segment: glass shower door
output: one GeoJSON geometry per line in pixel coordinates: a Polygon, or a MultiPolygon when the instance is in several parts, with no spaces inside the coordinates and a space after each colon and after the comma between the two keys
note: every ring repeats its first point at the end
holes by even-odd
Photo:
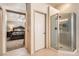
{"type": "Polygon", "coordinates": [[[69,50],[67,51],[71,50],[71,45],[72,47],[71,42],[72,44],[71,35],[71,14],[69,13],[63,13],[65,14],[60,14],[59,19],[59,37],[60,35],[59,42],[59,49],[64,50],[69,50]]]}
{"type": "Polygon", "coordinates": [[[52,16],[51,17],[51,47],[57,49],[58,49],[58,15],[57,14],[52,16]]]}
{"type": "Polygon", "coordinates": [[[51,47],[59,50],[73,51],[76,49],[76,17],[75,13],[60,13],[62,14],[52,15],[51,18],[51,47]]]}

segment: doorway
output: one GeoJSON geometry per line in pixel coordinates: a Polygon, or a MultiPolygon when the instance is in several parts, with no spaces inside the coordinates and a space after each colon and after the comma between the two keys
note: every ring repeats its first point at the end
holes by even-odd
{"type": "Polygon", "coordinates": [[[46,23],[46,15],[43,13],[36,11],[34,15],[35,17],[35,22],[34,20],[35,24],[34,27],[35,25],[35,51],[37,51],[41,49],[45,48],[46,43],[45,45],[46,41],[45,37],[46,29],[45,31],[46,25],[45,27],[46,23]]]}
{"type": "Polygon", "coordinates": [[[12,11],[11,10],[7,10],[7,28],[6,26],[7,30],[7,33],[6,31],[7,37],[6,45],[7,51],[9,51],[13,50],[24,47],[25,43],[24,44],[25,40],[25,19],[26,21],[25,14],[24,13],[12,11]]]}

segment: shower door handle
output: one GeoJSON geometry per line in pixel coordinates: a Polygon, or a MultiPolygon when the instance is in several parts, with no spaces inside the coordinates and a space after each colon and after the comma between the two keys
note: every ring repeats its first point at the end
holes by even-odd
{"type": "Polygon", "coordinates": [[[57,27],[55,27],[55,30],[57,30],[57,27]]]}

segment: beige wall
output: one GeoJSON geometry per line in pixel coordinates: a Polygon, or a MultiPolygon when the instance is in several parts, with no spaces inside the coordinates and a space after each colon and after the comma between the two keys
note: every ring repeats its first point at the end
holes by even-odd
{"type": "Polygon", "coordinates": [[[50,16],[55,15],[55,14],[61,12],[57,9],[56,9],[51,6],[49,7],[49,11],[50,15],[49,13],[50,16]]]}

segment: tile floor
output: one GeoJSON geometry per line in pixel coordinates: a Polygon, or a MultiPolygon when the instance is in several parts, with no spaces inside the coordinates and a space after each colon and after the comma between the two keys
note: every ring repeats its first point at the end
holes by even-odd
{"type": "Polygon", "coordinates": [[[6,56],[30,56],[30,55],[26,49],[24,48],[20,48],[15,50],[9,51],[5,54],[3,55],[6,56]]]}
{"type": "MultiPolygon", "coordinates": [[[[53,49],[42,49],[38,51],[33,54],[32,56],[79,56],[79,52],[76,53],[64,51],[60,51],[53,49]]],[[[21,48],[19,49],[15,49],[17,50],[10,51],[3,55],[6,56],[30,56],[30,54],[28,52],[25,48],[21,48]]]]}

